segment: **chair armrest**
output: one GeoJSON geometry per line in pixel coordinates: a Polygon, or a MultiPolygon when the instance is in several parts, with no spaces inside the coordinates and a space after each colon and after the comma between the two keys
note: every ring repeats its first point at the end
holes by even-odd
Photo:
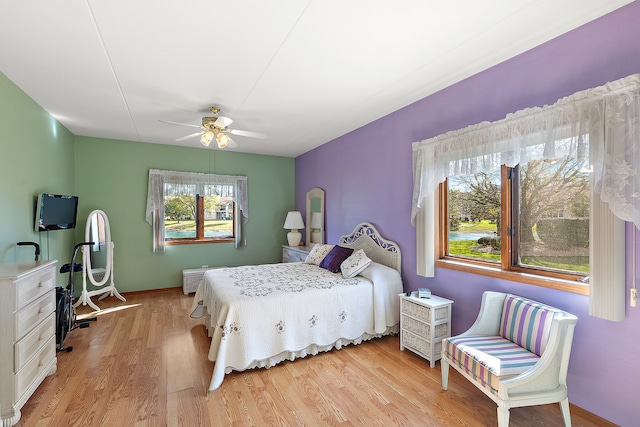
{"type": "Polygon", "coordinates": [[[477,319],[471,327],[460,335],[485,336],[494,336],[499,335],[499,330],[502,314],[504,301],[507,295],[508,294],[497,292],[488,291],[484,292],[480,310],[477,319]]]}

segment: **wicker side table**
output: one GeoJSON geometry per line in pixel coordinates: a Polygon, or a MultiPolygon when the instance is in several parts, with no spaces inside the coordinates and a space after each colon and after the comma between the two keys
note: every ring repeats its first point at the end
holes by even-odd
{"type": "Polygon", "coordinates": [[[442,344],[442,339],[451,336],[451,308],[454,301],[433,295],[429,298],[418,298],[414,293],[410,296],[400,293],[400,350],[407,349],[429,360],[431,369],[435,366],[435,362],[441,358],[442,344]]]}

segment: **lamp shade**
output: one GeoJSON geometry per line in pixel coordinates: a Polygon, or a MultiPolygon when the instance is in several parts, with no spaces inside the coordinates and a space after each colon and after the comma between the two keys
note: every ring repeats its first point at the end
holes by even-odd
{"type": "Polygon", "coordinates": [[[321,229],[322,227],[322,214],[319,212],[312,212],[311,214],[310,227],[314,229],[321,229]]]}
{"type": "Polygon", "coordinates": [[[311,230],[309,238],[310,238],[312,244],[317,243],[322,243],[322,227],[323,229],[322,213],[318,212],[311,212],[310,225],[311,230]]]}
{"type": "Polygon", "coordinates": [[[305,228],[304,223],[300,211],[290,211],[287,215],[283,228],[288,229],[296,229],[294,230],[305,228]]]}
{"type": "Polygon", "coordinates": [[[287,239],[290,246],[299,246],[302,238],[302,234],[297,230],[305,227],[303,221],[300,211],[290,211],[287,215],[284,225],[284,229],[288,229],[292,230],[287,234],[287,239]]]}

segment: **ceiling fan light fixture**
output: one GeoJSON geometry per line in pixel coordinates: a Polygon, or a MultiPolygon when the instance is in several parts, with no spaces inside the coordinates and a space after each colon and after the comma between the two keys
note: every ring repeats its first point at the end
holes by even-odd
{"type": "Polygon", "coordinates": [[[204,133],[201,138],[201,143],[206,147],[208,147],[212,140],[213,140],[214,134],[212,131],[208,131],[204,133]]]}
{"type": "Polygon", "coordinates": [[[203,117],[201,125],[190,124],[170,121],[166,120],[159,120],[162,122],[191,127],[200,129],[199,131],[176,139],[175,141],[179,142],[199,136],[201,137],[200,141],[204,147],[209,147],[214,138],[219,149],[228,147],[235,148],[239,145],[227,134],[238,135],[244,137],[266,139],[266,135],[256,132],[227,128],[234,120],[223,116],[218,116],[219,107],[211,107],[210,109],[213,115],[203,117]]]}
{"type": "Polygon", "coordinates": [[[219,148],[224,148],[228,145],[230,141],[230,137],[227,135],[223,133],[218,133],[216,136],[217,144],[219,148]]]}

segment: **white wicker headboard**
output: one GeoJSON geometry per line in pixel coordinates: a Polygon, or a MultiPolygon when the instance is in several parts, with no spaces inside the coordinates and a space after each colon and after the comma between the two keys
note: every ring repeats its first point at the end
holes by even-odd
{"type": "Polygon", "coordinates": [[[394,242],[383,238],[372,224],[364,222],[357,225],[351,234],[341,236],[338,245],[351,248],[355,250],[359,249],[363,249],[367,256],[373,261],[390,267],[395,269],[401,273],[401,254],[399,246],[394,242]]]}

